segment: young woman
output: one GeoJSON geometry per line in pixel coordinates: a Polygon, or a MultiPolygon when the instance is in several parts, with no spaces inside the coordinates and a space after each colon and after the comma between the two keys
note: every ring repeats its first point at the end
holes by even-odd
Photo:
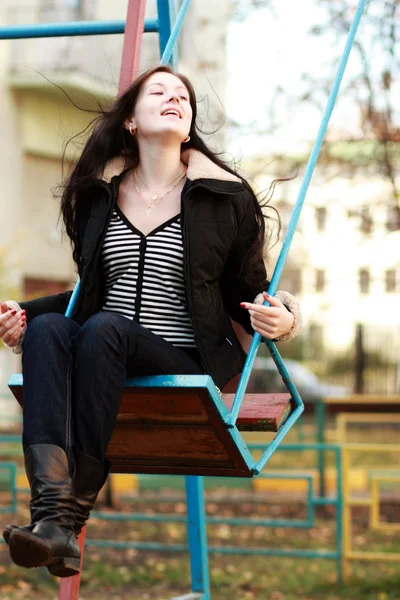
{"type": "Polygon", "coordinates": [[[158,374],[210,374],[220,389],[242,370],[246,355],[233,329],[231,318],[249,334],[255,330],[267,339],[291,339],[299,328],[300,320],[297,304],[289,294],[262,295],[269,289],[263,259],[265,228],[263,212],[249,185],[209,150],[196,131],[196,97],[188,79],[163,66],[144,73],[97,121],[78,161],[64,187],[61,211],[81,281],[80,295],[71,319],[63,316],[72,292],[26,302],[20,306],[11,301],[0,303],[0,337],[6,345],[22,352],[24,399],[23,424],[23,445],[26,471],[31,488],[31,524],[25,527],[7,526],[3,534],[15,563],[27,567],[47,566],[51,573],[63,577],[79,572],[80,554],[76,538],[87,519],[110,468],[105,456],[118,411],[126,376],[158,374]],[[272,306],[262,306],[265,297],[272,306]]]}

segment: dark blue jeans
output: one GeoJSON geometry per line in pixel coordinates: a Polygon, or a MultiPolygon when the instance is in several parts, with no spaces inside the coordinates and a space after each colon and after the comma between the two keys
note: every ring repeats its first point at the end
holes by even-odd
{"type": "Polygon", "coordinates": [[[82,327],[62,315],[50,313],[38,316],[29,323],[23,344],[23,386],[24,398],[23,421],[23,444],[24,450],[33,444],[52,444],[63,448],[68,456],[72,470],[74,453],[82,452],[103,462],[106,450],[111,437],[118,412],[125,378],[129,376],[165,374],[202,374],[203,370],[197,358],[197,350],[187,352],[174,346],[135,322],[115,313],[101,312],[89,318],[82,327]]]}

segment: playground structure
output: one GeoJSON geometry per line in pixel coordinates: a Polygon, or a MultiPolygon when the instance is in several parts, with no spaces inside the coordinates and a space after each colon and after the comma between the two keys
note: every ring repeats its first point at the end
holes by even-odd
{"type": "MultiPolygon", "coordinates": [[[[386,413],[347,413],[343,397],[341,400],[344,405],[329,427],[324,422],[324,430],[334,442],[317,443],[307,440],[280,445],[279,454],[288,457],[287,463],[293,467],[275,467],[248,481],[254,502],[264,503],[267,492],[269,500],[286,496],[285,503],[290,503],[288,496],[294,495],[296,504],[300,498],[305,518],[257,518],[209,515],[204,519],[207,526],[220,525],[261,528],[282,528],[288,531],[315,529],[318,509],[328,508],[334,524],[335,539],[332,546],[317,549],[290,547],[290,541],[283,547],[213,545],[208,548],[208,553],[224,555],[277,556],[284,558],[302,558],[334,561],[338,583],[348,582],[351,574],[351,565],[356,562],[400,562],[400,554],[390,549],[378,551],[361,548],[355,542],[352,530],[358,508],[366,511],[365,529],[373,536],[374,532],[395,533],[399,531],[400,521],[382,520],[380,514],[381,504],[386,501],[381,489],[389,482],[394,484],[395,495],[391,502],[398,504],[400,478],[396,466],[389,463],[389,459],[398,463],[400,444],[391,442],[350,442],[342,436],[344,422],[371,426],[388,421],[386,413]],[[301,466],[299,456],[310,455],[314,458],[307,466],[301,466]],[[320,495],[320,476],[325,492],[320,495]],[[372,461],[370,457],[379,457],[379,465],[372,461]]],[[[146,550],[171,554],[185,552],[189,547],[183,543],[167,544],[156,542],[88,538],[85,546],[101,549],[108,548],[146,550]]],[[[145,475],[137,477],[136,486],[130,477],[119,493],[126,494],[134,503],[140,500],[142,491],[157,489],[152,501],[160,502],[160,488],[167,486],[180,488],[181,477],[156,477],[145,475]],[[128,494],[134,488],[134,496],[128,494]]],[[[185,524],[185,515],[132,512],[99,511],[94,513],[93,517],[108,522],[140,523],[145,522],[185,524]]],[[[18,474],[15,462],[0,462],[0,476],[7,477],[10,493],[10,502],[0,513],[16,513],[18,496],[29,493],[26,479],[18,474]]],[[[20,455],[20,435],[0,435],[0,455],[9,455],[11,448],[17,448],[20,455]]],[[[356,400],[366,406],[376,407],[379,397],[351,397],[348,407],[354,406],[356,400]]],[[[206,478],[205,487],[212,490],[214,485],[224,485],[221,478],[206,478]]],[[[319,417],[316,413],[312,429],[315,439],[319,436],[319,417]]],[[[251,452],[262,452],[263,444],[248,443],[251,452]]],[[[394,409],[400,405],[400,396],[391,396],[390,401],[394,409]]],[[[327,405],[340,399],[327,398],[320,401],[327,405]]],[[[119,488],[120,475],[113,475],[116,481],[115,489],[119,488]]],[[[152,503],[151,496],[146,494],[146,504],[152,503]]],[[[390,425],[399,424],[400,420],[398,416],[390,425]]],[[[235,485],[247,480],[235,480],[235,485]]],[[[379,401],[386,402],[386,397],[382,396],[379,401]]]]}
{"type": "MultiPolygon", "coordinates": [[[[274,343],[264,340],[290,394],[270,395],[245,395],[247,386],[261,337],[256,333],[253,338],[247,360],[234,397],[220,393],[209,376],[192,376],[146,377],[127,380],[116,429],[109,448],[109,455],[115,472],[186,474],[187,514],[189,547],[191,558],[192,592],[186,596],[187,600],[207,600],[211,598],[207,558],[206,523],[202,475],[220,475],[252,478],[260,473],[302,413],[303,404],[274,343]],[[245,430],[276,431],[274,441],[262,447],[261,457],[255,460],[241,434],[245,430]],[[128,424],[129,435],[122,438],[128,424]],[[175,445],[166,443],[175,438],[175,445]],[[134,393],[135,407],[131,400],[134,393]]],[[[59,35],[87,35],[125,32],[119,89],[120,93],[128,86],[137,72],[142,31],[158,31],[160,39],[161,64],[177,61],[173,53],[190,1],[183,1],[172,28],[171,7],[167,0],[158,0],[158,19],[146,24],[144,17],[145,1],[130,0],[126,23],[88,23],[0,28],[0,38],[5,39],[59,35]]],[[[360,0],[317,137],[309,160],[296,204],[269,289],[271,295],[275,294],[334,105],[364,6],[366,0],[360,0]]],[[[79,597],[79,576],[62,581],[59,598],[72,600],[79,597]]],[[[10,388],[22,405],[22,375],[14,375],[10,381],[10,388]]],[[[79,291],[78,282],[65,316],[71,316],[79,291]]],[[[333,502],[311,498],[311,505],[333,502]]],[[[339,558],[341,554],[339,547],[329,558],[339,558]]],[[[83,530],[80,540],[83,556],[85,534],[83,530]]],[[[339,492],[336,501],[338,515],[341,501],[339,492]]]]}

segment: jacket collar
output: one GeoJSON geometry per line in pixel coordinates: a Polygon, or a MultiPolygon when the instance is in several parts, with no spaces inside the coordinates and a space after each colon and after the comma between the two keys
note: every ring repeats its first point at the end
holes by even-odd
{"type": "MultiPolygon", "coordinates": [[[[217,165],[200,151],[193,149],[188,149],[182,153],[182,162],[187,165],[187,177],[190,182],[202,185],[213,191],[221,193],[234,193],[243,190],[243,185],[240,178],[226,171],[217,165]]],[[[110,183],[113,178],[118,176],[133,166],[133,163],[124,156],[119,156],[108,161],[101,177],[103,182],[110,183]]]]}

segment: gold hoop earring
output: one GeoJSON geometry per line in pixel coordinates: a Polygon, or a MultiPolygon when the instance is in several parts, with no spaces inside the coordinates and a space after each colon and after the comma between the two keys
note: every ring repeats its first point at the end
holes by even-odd
{"type": "Polygon", "coordinates": [[[190,136],[187,136],[187,138],[183,140],[183,142],[181,143],[186,143],[190,140],[190,136]]]}
{"type": "Polygon", "coordinates": [[[134,128],[133,127],[131,124],[129,128],[129,132],[133,137],[136,133],[136,130],[138,129],[134,128]]]}

